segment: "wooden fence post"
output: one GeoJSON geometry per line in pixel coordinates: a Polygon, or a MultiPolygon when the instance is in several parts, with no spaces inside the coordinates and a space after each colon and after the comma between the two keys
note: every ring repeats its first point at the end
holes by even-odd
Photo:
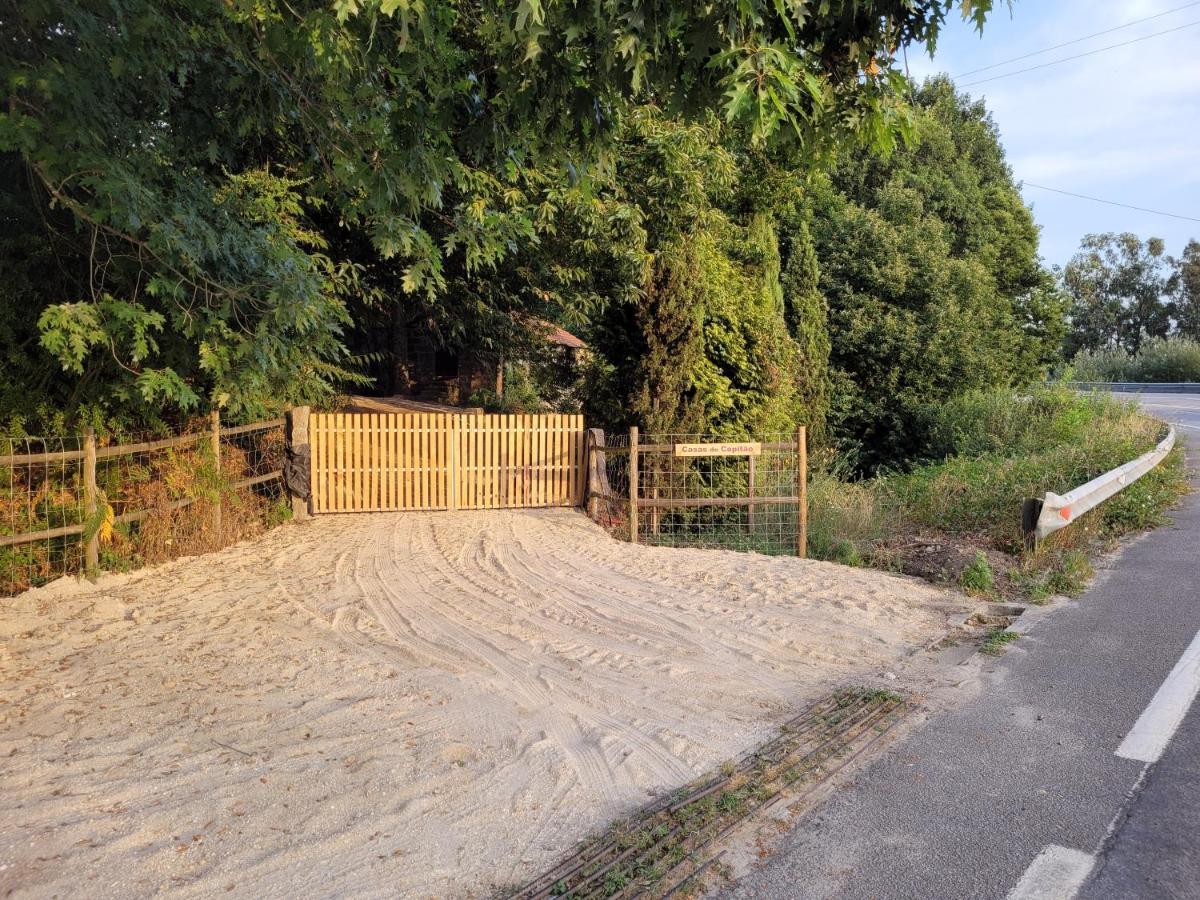
{"type": "Polygon", "coordinates": [[[637,426],[631,426],[629,432],[629,507],[630,541],[636,544],[638,540],[638,476],[639,454],[638,448],[639,430],[637,426]]]}
{"type": "Polygon", "coordinates": [[[210,414],[211,438],[211,446],[218,482],[218,491],[213,510],[212,523],[215,544],[220,547],[222,528],[222,513],[223,473],[221,463],[220,423],[220,414],[218,409],[214,409],[210,414]]]}
{"type": "Polygon", "coordinates": [[[285,416],[286,424],[287,458],[294,465],[304,465],[308,468],[309,498],[303,498],[296,492],[290,495],[290,504],[294,520],[301,521],[309,517],[312,503],[313,485],[312,471],[313,467],[309,435],[310,407],[302,406],[289,409],[285,416]]]}
{"type": "Polygon", "coordinates": [[[750,533],[753,534],[756,522],[756,506],[753,500],[755,493],[756,469],[756,457],[752,454],[747,457],[748,461],[748,496],[751,501],[748,506],[748,525],[750,533]]]}
{"type": "Polygon", "coordinates": [[[808,517],[807,482],[807,459],[806,426],[800,425],[797,429],[796,441],[797,445],[797,484],[798,512],[797,555],[801,558],[805,558],[807,550],[808,517]]]}
{"type": "Polygon", "coordinates": [[[95,519],[97,511],[96,452],[96,440],[93,428],[88,426],[85,433],[84,444],[83,471],[85,521],[92,534],[86,535],[85,551],[85,573],[92,577],[98,569],[99,529],[95,527],[95,519]]]}

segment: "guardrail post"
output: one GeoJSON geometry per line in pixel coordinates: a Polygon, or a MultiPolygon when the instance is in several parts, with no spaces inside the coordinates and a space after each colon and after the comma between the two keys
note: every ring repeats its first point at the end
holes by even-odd
{"type": "Polygon", "coordinates": [[[1041,499],[1035,498],[1028,498],[1023,501],[1022,508],[1022,530],[1024,546],[1027,551],[1032,551],[1036,549],[1037,541],[1036,528],[1041,512],[1043,503],[1041,499]]]}
{"type": "Polygon", "coordinates": [[[96,450],[96,440],[93,427],[89,426],[85,430],[83,466],[84,500],[85,522],[88,529],[85,533],[85,572],[89,577],[94,575],[98,569],[99,528],[95,527],[95,518],[97,513],[96,450]]]}
{"type": "Polygon", "coordinates": [[[808,517],[807,496],[807,457],[806,426],[800,425],[797,429],[796,439],[797,453],[797,482],[796,486],[798,505],[797,555],[801,558],[805,558],[807,550],[808,517]]]}
{"type": "Polygon", "coordinates": [[[223,473],[221,462],[220,424],[220,413],[218,409],[214,409],[210,414],[211,446],[217,478],[218,487],[212,515],[212,524],[214,539],[219,547],[221,541],[222,525],[222,513],[223,473]]]}
{"type": "Polygon", "coordinates": [[[629,443],[630,447],[629,460],[629,516],[630,538],[631,543],[638,543],[638,496],[639,492],[638,477],[639,453],[638,449],[639,431],[638,426],[631,426],[629,432],[629,443]]]}

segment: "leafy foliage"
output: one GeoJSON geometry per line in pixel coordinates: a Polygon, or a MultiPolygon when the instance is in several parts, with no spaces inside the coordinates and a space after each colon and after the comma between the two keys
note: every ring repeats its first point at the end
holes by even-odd
{"type": "Polygon", "coordinates": [[[1062,329],[1062,302],[1037,257],[1037,231],[1013,181],[995,127],[982,104],[957,95],[947,79],[933,79],[916,92],[916,143],[883,159],[858,152],[845,155],[829,176],[815,177],[810,194],[812,234],[820,270],[819,288],[829,303],[834,393],[831,406],[831,428],[847,447],[857,450],[860,465],[869,470],[905,462],[925,453],[921,424],[922,408],[969,390],[1023,383],[1039,376],[1056,356],[1062,329]]]}
{"type": "Polygon", "coordinates": [[[1168,298],[1173,291],[1176,278],[1161,239],[1151,238],[1143,242],[1136,235],[1107,233],[1086,235],[1079,250],[1062,272],[1063,285],[1071,297],[1070,317],[1072,328],[1067,343],[1068,353],[1119,348],[1135,354],[1146,339],[1165,336],[1171,331],[1173,307],[1168,298]]]}
{"type": "MultiPolygon", "coordinates": [[[[954,5],[981,25],[991,0],[867,0],[819,4],[760,0],[702,5],[614,0],[591,4],[428,4],[394,0],[210,2],[202,0],[29,1],[12,7],[0,24],[0,77],[7,99],[0,117],[0,165],[8,175],[0,194],[5,244],[27,254],[4,265],[19,270],[5,288],[4,353],[14,364],[0,390],[9,414],[44,401],[72,411],[88,407],[143,419],[219,404],[238,417],[296,401],[319,401],[354,374],[343,336],[354,314],[410,303],[418,315],[444,316],[453,332],[496,319],[494,298],[485,292],[461,301],[455,286],[473,283],[531,245],[554,242],[563,217],[577,217],[621,164],[618,144],[630,109],[648,99],[693,122],[718,111],[749,146],[784,145],[812,160],[852,138],[885,149],[909,128],[893,54],[909,42],[932,41],[954,5]]],[[[578,276],[543,263],[543,273],[562,283],[578,276]]]]}
{"type": "Polygon", "coordinates": [[[1082,351],[1073,358],[1071,366],[1071,378],[1076,381],[1097,382],[1200,382],[1200,341],[1184,337],[1173,336],[1166,338],[1153,338],[1145,341],[1135,354],[1119,348],[1091,351],[1082,351]]]}

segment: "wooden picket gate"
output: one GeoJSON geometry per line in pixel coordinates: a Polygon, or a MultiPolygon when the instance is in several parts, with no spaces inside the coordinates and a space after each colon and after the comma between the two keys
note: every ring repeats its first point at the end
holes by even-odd
{"type": "Polygon", "coordinates": [[[479,415],[428,413],[396,414],[313,414],[310,419],[312,509],[314,513],[576,506],[583,504],[586,450],[582,415],[479,415]]]}

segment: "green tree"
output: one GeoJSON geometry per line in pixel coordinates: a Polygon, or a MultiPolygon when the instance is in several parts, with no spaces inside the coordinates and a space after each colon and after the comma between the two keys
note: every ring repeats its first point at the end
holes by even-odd
{"type": "Polygon", "coordinates": [[[743,160],[723,142],[727,131],[715,122],[687,124],[647,106],[630,117],[614,177],[601,193],[612,224],[622,227],[619,235],[597,242],[603,253],[581,267],[604,275],[592,288],[602,299],[588,335],[604,369],[594,381],[593,417],[612,426],[637,424],[648,433],[740,433],[790,430],[802,412],[799,348],[788,333],[784,317],[779,250],[774,226],[765,210],[748,207],[743,160]]]}
{"type": "Polygon", "coordinates": [[[1177,333],[1195,339],[1200,339],[1200,241],[1193,239],[1188,241],[1181,256],[1172,260],[1175,269],[1174,278],[1175,295],[1174,304],[1174,311],[1177,333]]]}
{"type": "Polygon", "coordinates": [[[904,463],[925,452],[924,411],[928,405],[974,388],[1021,383],[1039,376],[1056,353],[1061,332],[1061,304],[1037,254],[1037,230],[1014,182],[995,127],[983,104],[957,94],[948,79],[931,79],[915,93],[915,143],[883,158],[859,152],[843,154],[829,175],[814,178],[810,189],[811,229],[820,271],[819,289],[829,304],[832,373],[831,428],[845,446],[856,449],[865,469],[904,463]]]}
{"type": "Polygon", "coordinates": [[[954,5],[981,25],[991,0],[860,0],[823,4],[755,1],[701,5],[615,1],[591,4],[422,4],[382,0],[235,0],[215,5],[207,0],[30,0],[10,6],[0,23],[0,75],[6,95],[0,130],[5,169],[24,167],[35,182],[28,194],[61,270],[86,272],[68,295],[38,288],[23,309],[36,323],[42,350],[63,369],[46,396],[55,403],[98,403],[143,414],[218,404],[245,416],[293,399],[320,399],[348,376],[346,300],[368,289],[395,289],[439,311],[454,306],[451,279],[491,271],[518,249],[552,234],[563,207],[588,194],[618,164],[613,142],[631,105],[652,97],[673,113],[696,117],[718,109],[750,144],[786,143],[814,156],[852,137],[886,148],[908,126],[894,55],[902,45],[932,41],[954,5]]]}
{"type": "Polygon", "coordinates": [[[1092,351],[1111,348],[1120,348],[1135,355],[1143,341],[1151,337],[1165,337],[1170,330],[1174,310],[1170,298],[1174,288],[1174,276],[1161,239],[1153,237],[1143,241],[1132,233],[1087,234],[1082,240],[1080,250],[1062,270],[1062,283],[1071,300],[1070,313],[1071,329],[1066,343],[1070,356],[1082,349],[1092,351]]]}

